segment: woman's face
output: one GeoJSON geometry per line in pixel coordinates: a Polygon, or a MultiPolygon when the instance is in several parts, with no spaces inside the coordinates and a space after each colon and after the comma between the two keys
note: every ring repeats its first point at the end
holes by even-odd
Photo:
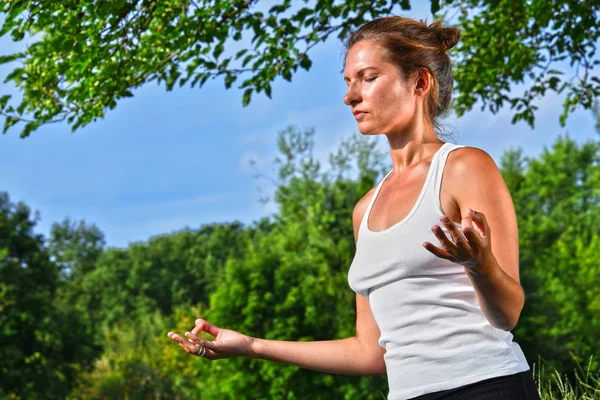
{"type": "Polygon", "coordinates": [[[344,98],[344,103],[350,107],[357,122],[359,131],[363,134],[386,134],[401,133],[409,129],[416,121],[417,115],[416,110],[417,104],[415,90],[409,82],[402,79],[397,67],[383,58],[379,47],[370,41],[361,41],[352,46],[346,56],[344,76],[348,88],[344,98]]]}

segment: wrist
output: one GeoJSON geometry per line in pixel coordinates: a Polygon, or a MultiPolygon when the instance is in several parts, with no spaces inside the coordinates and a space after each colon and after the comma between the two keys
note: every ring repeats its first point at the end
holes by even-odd
{"type": "Polygon", "coordinates": [[[493,280],[498,277],[498,275],[501,270],[497,261],[491,252],[486,256],[484,257],[471,268],[466,268],[467,273],[470,277],[479,281],[484,281],[488,282],[493,280]]]}
{"type": "Polygon", "coordinates": [[[260,350],[263,344],[262,343],[261,339],[256,338],[252,337],[248,337],[250,338],[250,343],[248,352],[247,357],[252,358],[260,358],[261,351],[260,350]]]}

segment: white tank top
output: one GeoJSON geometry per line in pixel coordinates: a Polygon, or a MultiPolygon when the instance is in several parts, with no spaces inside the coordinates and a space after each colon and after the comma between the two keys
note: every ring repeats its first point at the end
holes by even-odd
{"type": "Polygon", "coordinates": [[[430,229],[436,223],[449,235],[438,219],[443,214],[440,202],[440,189],[443,170],[449,153],[460,146],[446,143],[434,155],[423,187],[415,204],[406,217],[386,230],[378,232],[370,231],[367,225],[369,214],[383,183],[390,171],[377,187],[361,222],[357,240],[356,253],[349,271],[348,278],[351,289],[368,299],[375,319],[381,333],[379,344],[386,350],[385,357],[389,387],[388,400],[399,400],[457,387],[493,377],[508,375],[528,370],[529,366],[520,348],[512,339],[511,333],[494,327],[489,323],[478,305],[475,292],[462,266],[435,256],[422,247],[423,242],[428,241],[439,247],[439,242],[430,229]]]}

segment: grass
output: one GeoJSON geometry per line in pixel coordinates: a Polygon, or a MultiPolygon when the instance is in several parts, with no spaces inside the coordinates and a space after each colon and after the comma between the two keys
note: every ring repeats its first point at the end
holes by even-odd
{"type": "Polygon", "coordinates": [[[534,365],[533,374],[542,400],[600,400],[600,371],[594,370],[592,368],[594,364],[591,356],[588,363],[585,368],[578,364],[578,368],[574,374],[574,383],[569,380],[566,375],[562,375],[556,371],[548,375],[545,374],[543,362],[534,365]]]}

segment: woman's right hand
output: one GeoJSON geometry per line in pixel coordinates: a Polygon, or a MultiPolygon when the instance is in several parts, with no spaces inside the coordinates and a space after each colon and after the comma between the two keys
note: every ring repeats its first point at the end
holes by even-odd
{"type": "Polygon", "coordinates": [[[203,346],[205,350],[203,357],[211,360],[244,356],[253,357],[252,345],[255,339],[232,330],[222,329],[202,319],[196,319],[195,326],[191,332],[185,332],[185,338],[173,332],[169,332],[167,336],[176,342],[187,352],[194,355],[201,355],[203,346]],[[197,336],[202,331],[206,332],[215,338],[213,341],[203,339],[197,336]]]}

